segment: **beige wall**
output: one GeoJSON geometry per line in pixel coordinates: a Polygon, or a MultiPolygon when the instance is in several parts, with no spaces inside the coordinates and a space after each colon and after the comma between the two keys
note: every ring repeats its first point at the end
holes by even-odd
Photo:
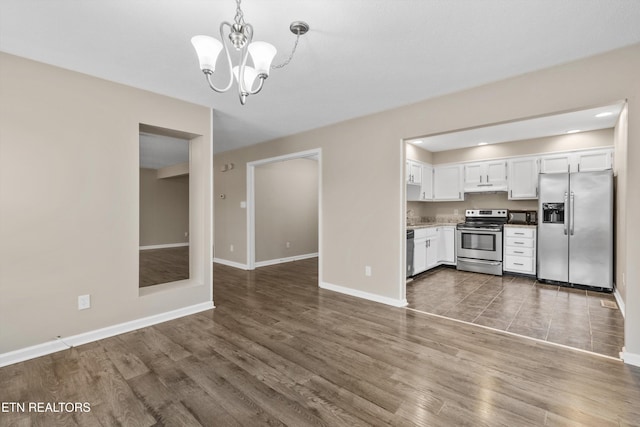
{"type": "Polygon", "coordinates": [[[310,159],[295,159],[262,165],[255,167],[255,262],[267,261],[314,253],[318,253],[318,162],[310,159]],[[287,249],[287,241],[290,245],[287,249]]]}
{"type": "MultiPolygon", "coordinates": [[[[222,258],[231,257],[239,262],[246,262],[246,217],[238,205],[246,196],[246,162],[318,147],[322,149],[322,174],[321,275],[326,282],[398,300],[404,299],[403,255],[405,214],[402,140],[417,135],[426,135],[555,113],[604,105],[625,99],[629,102],[628,127],[629,131],[628,162],[640,162],[640,145],[632,142],[640,139],[640,44],[630,47],[461,92],[433,99],[242,149],[229,151],[216,156],[216,169],[228,162],[236,163],[234,173],[216,174],[216,178],[225,174],[220,186],[233,195],[232,203],[216,204],[216,247],[222,246],[222,258]],[[230,242],[235,242],[236,253],[223,253],[230,242]],[[364,265],[372,265],[372,277],[364,276],[364,265]]],[[[625,330],[627,351],[640,355],[640,286],[640,278],[636,263],[626,265],[627,297],[626,322],[629,326],[625,330]]],[[[626,191],[626,213],[640,211],[640,186],[627,186],[626,191]]],[[[638,259],[640,255],[640,239],[627,239],[625,244],[628,259],[638,259]]],[[[627,168],[627,182],[640,182],[640,168],[627,168]]],[[[627,222],[627,235],[640,235],[640,222],[627,222]]],[[[617,151],[616,160],[621,160],[617,151]]]]}
{"type": "Polygon", "coordinates": [[[429,151],[420,148],[412,144],[405,143],[406,157],[408,159],[419,161],[424,163],[433,164],[433,154],[429,151]]]}
{"type": "Polygon", "coordinates": [[[433,164],[438,164],[471,161],[548,153],[582,149],[614,146],[613,129],[603,129],[594,131],[532,139],[506,143],[472,147],[461,149],[438,152],[433,153],[433,164]]]}
{"type": "Polygon", "coordinates": [[[140,168],[140,192],[139,196],[140,216],[140,246],[159,245],[181,243],[188,243],[189,217],[189,175],[158,179],[158,169],[140,168]]]}
{"type": "Polygon", "coordinates": [[[211,155],[210,109],[14,56],[0,52],[0,353],[55,340],[56,336],[66,337],[173,310],[211,301],[210,202],[211,155]],[[144,123],[198,135],[192,139],[191,164],[191,286],[167,287],[142,296],[138,287],[139,221],[139,123],[144,123]],[[92,308],[77,311],[77,296],[90,293],[92,308]]]}

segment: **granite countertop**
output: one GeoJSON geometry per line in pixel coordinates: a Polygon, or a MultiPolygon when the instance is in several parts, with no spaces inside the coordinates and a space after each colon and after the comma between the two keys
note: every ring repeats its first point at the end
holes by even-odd
{"type": "Polygon", "coordinates": [[[537,225],[521,224],[505,224],[504,227],[507,228],[529,228],[536,229],[537,227],[537,225]]]}
{"type": "Polygon", "coordinates": [[[443,226],[456,226],[457,223],[443,222],[430,222],[426,223],[421,223],[409,225],[406,226],[407,230],[413,230],[423,228],[431,228],[443,226]]]}

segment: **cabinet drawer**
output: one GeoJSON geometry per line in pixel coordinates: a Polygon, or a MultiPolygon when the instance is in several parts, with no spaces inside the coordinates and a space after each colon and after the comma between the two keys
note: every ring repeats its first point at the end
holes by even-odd
{"type": "Polygon", "coordinates": [[[504,228],[506,237],[520,237],[533,238],[535,229],[529,228],[516,228],[506,227],[504,228]]]}
{"type": "Polygon", "coordinates": [[[426,227],[424,228],[418,228],[414,230],[414,239],[425,239],[425,238],[437,236],[438,230],[436,227],[426,227]]]}
{"type": "Polygon", "coordinates": [[[524,257],[516,256],[506,256],[504,263],[504,270],[531,274],[535,274],[533,262],[533,258],[524,257]]]}
{"type": "Polygon", "coordinates": [[[514,255],[512,256],[527,257],[533,257],[534,255],[534,249],[532,248],[522,247],[506,246],[504,250],[505,250],[505,255],[507,256],[514,255]]]}
{"type": "Polygon", "coordinates": [[[529,248],[533,248],[534,246],[534,240],[529,238],[513,237],[507,237],[505,243],[506,246],[520,247],[529,248]]]}

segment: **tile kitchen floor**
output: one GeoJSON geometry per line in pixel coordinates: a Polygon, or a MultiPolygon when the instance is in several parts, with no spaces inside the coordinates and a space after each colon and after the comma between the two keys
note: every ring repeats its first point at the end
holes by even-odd
{"type": "Polygon", "coordinates": [[[413,281],[407,282],[407,297],[409,308],[489,327],[618,358],[624,342],[624,320],[612,294],[589,291],[539,283],[535,279],[516,276],[496,276],[458,271],[451,268],[441,267],[415,277],[413,281]],[[612,303],[615,308],[608,308],[612,303]]]}

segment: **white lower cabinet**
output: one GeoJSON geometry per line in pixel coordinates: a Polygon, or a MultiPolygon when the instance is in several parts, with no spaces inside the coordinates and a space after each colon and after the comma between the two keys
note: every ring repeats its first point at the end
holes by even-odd
{"type": "Polygon", "coordinates": [[[536,275],[536,229],[531,227],[504,227],[504,255],[503,270],[505,271],[530,275],[536,275]]]}
{"type": "Polygon", "coordinates": [[[456,261],[455,254],[455,226],[442,226],[438,228],[438,233],[439,241],[438,248],[439,254],[438,258],[439,263],[444,264],[455,265],[456,261]]]}
{"type": "Polygon", "coordinates": [[[414,275],[416,275],[430,269],[443,264],[455,264],[455,226],[441,226],[415,229],[414,235],[414,275]]]}

